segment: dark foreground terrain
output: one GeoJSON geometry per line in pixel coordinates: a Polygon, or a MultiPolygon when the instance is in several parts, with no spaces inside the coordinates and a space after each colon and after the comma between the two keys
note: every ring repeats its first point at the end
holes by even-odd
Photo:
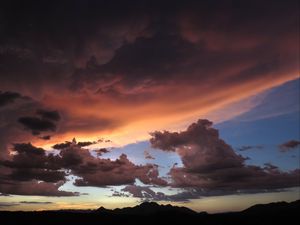
{"type": "Polygon", "coordinates": [[[66,225],[73,224],[82,224],[86,225],[95,224],[116,224],[120,225],[127,224],[173,224],[181,224],[185,225],[189,224],[214,225],[248,225],[253,224],[257,225],[274,224],[297,224],[300,220],[300,200],[291,203],[281,202],[273,203],[262,205],[255,205],[243,211],[239,212],[216,214],[208,214],[205,212],[197,213],[187,208],[168,205],[159,205],[155,203],[143,203],[135,207],[111,210],[106,209],[102,207],[96,210],[72,210],[52,211],[30,212],[14,212],[0,211],[0,217],[1,224],[6,225],[14,224],[15,225],[35,225],[62,224],[66,225]]]}

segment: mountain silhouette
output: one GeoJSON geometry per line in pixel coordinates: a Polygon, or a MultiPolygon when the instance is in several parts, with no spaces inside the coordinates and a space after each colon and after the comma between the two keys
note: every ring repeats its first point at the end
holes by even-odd
{"type": "Polygon", "coordinates": [[[96,224],[115,225],[123,224],[121,225],[153,224],[182,224],[187,225],[191,224],[210,225],[247,225],[290,224],[288,225],[298,224],[300,217],[299,211],[300,207],[300,200],[289,203],[285,202],[279,202],[267,204],[261,204],[252,206],[240,212],[233,212],[213,214],[209,214],[205,212],[198,213],[188,208],[169,205],[160,205],[154,202],[145,202],[133,207],[127,207],[120,209],[108,209],[101,207],[95,210],[64,210],[48,211],[18,212],[0,211],[1,222],[6,225],[32,225],[41,224],[45,225],[76,224],[87,224],[92,225],[96,224]]]}
{"type": "Polygon", "coordinates": [[[242,211],[243,213],[252,214],[258,214],[262,213],[266,214],[281,213],[288,213],[285,211],[296,211],[300,209],[300,200],[299,200],[289,203],[283,201],[281,202],[277,202],[266,204],[258,204],[250,207],[243,211],[242,211]]]}
{"type": "Polygon", "coordinates": [[[128,207],[120,209],[119,208],[112,210],[105,209],[104,207],[101,207],[95,211],[99,213],[118,214],[131,215],[139,215],[160,214],[174,213],[179,214],[197,214],[196,212],[188,208],[184,207],[173,206],[169,204],[167,205],[160,205],[154,202],[144,202],[134,207],[128,207]]]}

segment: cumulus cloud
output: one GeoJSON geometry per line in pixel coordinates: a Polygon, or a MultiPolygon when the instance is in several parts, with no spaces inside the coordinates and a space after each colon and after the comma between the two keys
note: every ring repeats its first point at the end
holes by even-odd
{"type": "MultiPolygon", "coordinates": [[[[205,190],[194,188],[186,188],[178,190],[177,189],[177,193],[173,194],[166,194],[162,192],[156,192],[151,189],[153,187],[149,186],[129,185],[122,189],[121,188],[121,192],[116,191],[111,195],[113,196],[124,197],[130,197],[130,196],[138,198],[140,198],[143,202],[144,200],[149,201],[160,201],[183,202],[188,202],[192,199],[197,199],[200,197],[215,196],[231,194],[236,194],[236,192],[235,191],[231,191],[205,190]]],[[[257,193],[257,190],[252,190],[251,193],[257,193]]],[[[241,195],[242,191],[238,193],[241,195]]],[[[245,193],[249,193],[249,190],[248,192],[245,193]]]]}
{"type": "MultiPolygon", "coordinates": [[[[14,144],[10,160],[1,160],[1,176],[0,182],[2,183],[0,192],[6,194],[43,195],[51,195],[58,196],[62,195],[70,196],[77,195],[77,193],[67,192],[58,190],[67,180],[67,175],[75,175],[79,177],[74,181],[74,185],[79,186],[85,186],[104,187],[112,185],[116,185],[133,184],[137,178],[145,184],[163,185],[167,185],[166,181],[159,177],[158,166],[153,164],[140,165],[136,165],[129,160],[125,154],[120,155],[119,159],[113,160],[100,158],[98,153],[98,157],[94,157],[89,150],[81,147],[75,140],[60,148],[59,153],[54,155],[53,153],[46,154],[46,150],[34,146],[30,143],[24,143],[14,144]],[[42,192],[43,187],[47,188],[44,194],[42,192]],[[30,185],[30,191],[25,188],[30,185]]],[[[101,154],[107,152],[107,149],[101,149],[101,154]]]]}
{"type": "Polygon", "coordinates": [[[71,148],[64,149],[59,153],[62,159],[62,163],[67,166],[71,169],[73,174],[79,176],[80,178],[75,180],[74,184],[78,186],[90,186],[103,187],[111,185],[133,184],[137,178],[144,183],[149,184],[166,185],[167,182],[160,178],[159,177],[158,169],[156,165],[149,164],[143,165],[136,165],[131,162],[127,157],[127,155],[123,154],[116,160],[97,158],[93,157],[87,149],[82,149],[76,146],[72,146],[71,148]]]}
{"type": "Polygon", "coordinates": [[[32,146],[30,143],[26,144],[22,143],[23,144],[15,144],[12,150],[13,154],[10,160],[1,161],[0,163],[2,172],[0,180],[1,185],[0,192],[8,194],[33,195],[37,195],[72,196],[77,194],[70,192],[60,191],[57,189],[66,182],[66,174],[56,163],[57,158],[51,154],[47,155],[44,149],[32,146]]]}
{"type": "MultiPolygon", "coordinates": [[[[167,198],[165,194],[161,192],[154,192],[150,187],[144,186],[133,185],[129,185],[124,188],[120,190],[123,192],[126,192],[131,194],[133,198],[134,197],[139,198],[143,200],[151,201],[166,200],[167,198]]],[[[121,195],[123,194],[122,192],[121,195]]]]}
{"type": "Polygon", "coordinates": [[[152,137],[150,141],[153,147],[161,149],[165,151],[176,151],[181,158],[184,167],[172,167],[169,174],[172,179],[171,186],[185,188],[195,188],[200,195],[206,195],[210,193],[221,193],[226,194],[240,191],[269,190],[299,186],[299,170],[284,172],[280,171],[278,167],[270,164],[265,164],[265,167],[254,166],[245,164],[245,158],[235,153],[231,146],[220,139],[218,131],[212,127],[212,122],[205,120],[200,120],[190,125],[185,131],[179,132],[170,132],[166,131],[162,132],[157,131],[152,133],[152,137]]]}
{"type": "Polygon", "coordinates": [[[300,145],[300,141],[296,140],[290,140],[286,142],[280,145],[279,144],[279,148],[281,152],[285,152],[295,149],[300,145]]]}

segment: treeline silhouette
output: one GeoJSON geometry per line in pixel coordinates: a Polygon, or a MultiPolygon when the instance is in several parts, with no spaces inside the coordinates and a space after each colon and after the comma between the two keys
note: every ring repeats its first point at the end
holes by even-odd
{"type": "Polygon", "coordinates": [[[102,207],[96,210],[68,210],[46,211],[35,211],[27,212],[17,211],[13,212],[5,211],[0,211],[0,216],[1,224],[6,225],[58,225],[62,224],[67,225],[75,224],[92,225],[96,224],[111,225],[154,224],[152,225],[161,224],[168,225],[179,224],[188,225],[188,224],[211,225],[250,225],[283,224],[298,224],[300,217],[299,211],[300,207],[300,200],[289,203],[283,202],[279,202],[261,205],[255,205],[245,210],[238,212],[234,212],[214,214],[209,214],[205,212],[197,213],[188,208],[169,205],[162,205],[152,202],[146,202],[134,207],[130,207],[119,209],[110,210],[102,207]]]}

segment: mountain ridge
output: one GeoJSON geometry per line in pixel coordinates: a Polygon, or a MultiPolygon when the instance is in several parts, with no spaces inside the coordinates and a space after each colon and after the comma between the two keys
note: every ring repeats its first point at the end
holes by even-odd
{"type": "Polygon", "coordinates": [[[193,211],[193,210],[186,207],[184,207],[174,206],[170,204],[164,205],[159,204],[155,202],[144,202],[140,204],[133,207],[127,207],[120,209],[121,208],[112,209],[112,210],[101,207],[96,210],[96,212],[103,213],[107,213],[114,214],[112,213],[121,214],[132,214],[130,215],[139,214],[150,214],[165,213],[169,213],[190,214],[197,214],[197,212],[193,211]]]}
{"type": "Polygon", "coordinates": [[[263,225],[283,224],[296,225],[300,218],[299,210],[300,208],[300,200],[288,203],[284,202],[278,202],[266,204],[257,204],[239,212],[234,212],[211,214],[204,212],[196,212],[188,208],[169,205],[162,205],[152,202],[142,203],[133,207],[127,207],[120,209],[107,209],[100,207],[95,210],[67,210],[45,211],[18,212],[4,211],[0,211],[0,217],[2,222],[6,225],[33,225],[37,224],[50,225],[63,225],[71,223],[80,224],[99,225],[97,224],[119,225],[158,224],[185,224],[221,225],[248,225],[265,224],[263,225]]]}

